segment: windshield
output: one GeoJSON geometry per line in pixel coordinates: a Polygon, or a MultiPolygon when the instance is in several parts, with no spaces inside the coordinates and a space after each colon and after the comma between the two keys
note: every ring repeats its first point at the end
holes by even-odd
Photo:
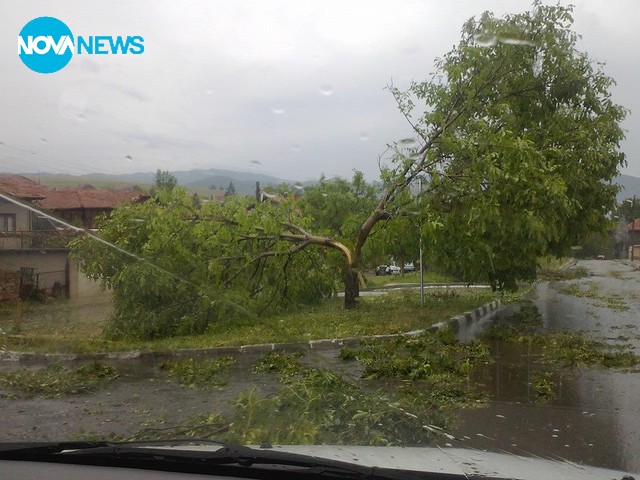
{"type": "Polygon", "coordinates": [[[640,473],[639,357],[640,353],[640,170],[637,119],[639,72],[638,6],[632,1],[595,2],[495,1],[281,2],[122,2],[57,5],[36,1],[0,6],[3,84],[0,126],[0,441],[55,441],[209,439],[253,445],[437,446],[443,453],[482,450],[640,473]]]}

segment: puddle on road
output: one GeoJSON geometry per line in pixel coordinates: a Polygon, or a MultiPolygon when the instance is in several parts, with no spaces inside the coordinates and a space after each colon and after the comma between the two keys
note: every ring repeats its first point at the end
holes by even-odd
{"type": "MultiPolygon", "coordinates": [[[[472,380],[489,396],[489,404],[481,408],[462,410],[457,413],[457,427],[452,433],[461,442],[439,441],[440,446],[461,446],[492,451],[503,451],[521,455],[536,456],[640,473],[640,373],[597,368],[562,369],[540,363],[540,351],[526,345],[493,343],[490,348],[495,362],[478,368],[473,373],[472,380]]],[[[546,318],[546,325],[572,320],[546,318]]]]}

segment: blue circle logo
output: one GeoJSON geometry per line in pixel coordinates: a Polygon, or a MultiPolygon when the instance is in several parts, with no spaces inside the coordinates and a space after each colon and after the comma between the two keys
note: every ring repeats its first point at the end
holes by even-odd
{"type": "Polygon", "coordinates": [[[57,72],[66,66],[72,58],[75,49],[73,36],[68,26],[63,22],[53,17],[39,17],[30,21],[23,27],[18,36],[18,51],[21,61],[30,69],[36,72],[46,74],[57,72]]]}

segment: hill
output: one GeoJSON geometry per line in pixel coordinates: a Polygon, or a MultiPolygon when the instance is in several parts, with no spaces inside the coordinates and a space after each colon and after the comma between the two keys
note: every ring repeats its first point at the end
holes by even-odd
{"type": "MultiPolygon", "coordinates": [[[[223,191],[232,181],[237,193],[253,196],[255,190],[255,182],[260,182],[262,187],[277,186],[283,183],[308,185],[316,183],[314,181],[298,182],[260,173],[235,171],[220,169],[196,169],[170,172],[177,178],[179,184],[185,187],[189,191],[204,195],[211,191],[211,185],[223,191]]],[[[154,172],[137,172],[139,173],[111,175],[95,174],[78,176],[74,175],[43,173],[23,174],[27,177],[40,182],[52,188],[73,187],[89,184],[99,188],[125,188],[137,185],[146,189],[153,183],[154,172]]],[[[622,188],[617,197],[618,202],[635,195],[640,199],[640,178],[623,174],[618,177],[615,183],[619,184],[622,188]]]]}
{"type": "Polygon", "coordinates": [[[623,187],[617,196],[618,203],[625,199],[635,196],[640,198],[640,178],[632,176],[626,175],[620,175],[616,181],[616,183],[623,187]]]}

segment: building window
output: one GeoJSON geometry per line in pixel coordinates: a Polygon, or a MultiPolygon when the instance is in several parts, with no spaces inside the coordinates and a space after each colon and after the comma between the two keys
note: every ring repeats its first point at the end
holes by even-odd
{"type": "Polygon", "coordinates": [[[0,231],[16,231],[16,214],[0,214],[0,231]]]}

